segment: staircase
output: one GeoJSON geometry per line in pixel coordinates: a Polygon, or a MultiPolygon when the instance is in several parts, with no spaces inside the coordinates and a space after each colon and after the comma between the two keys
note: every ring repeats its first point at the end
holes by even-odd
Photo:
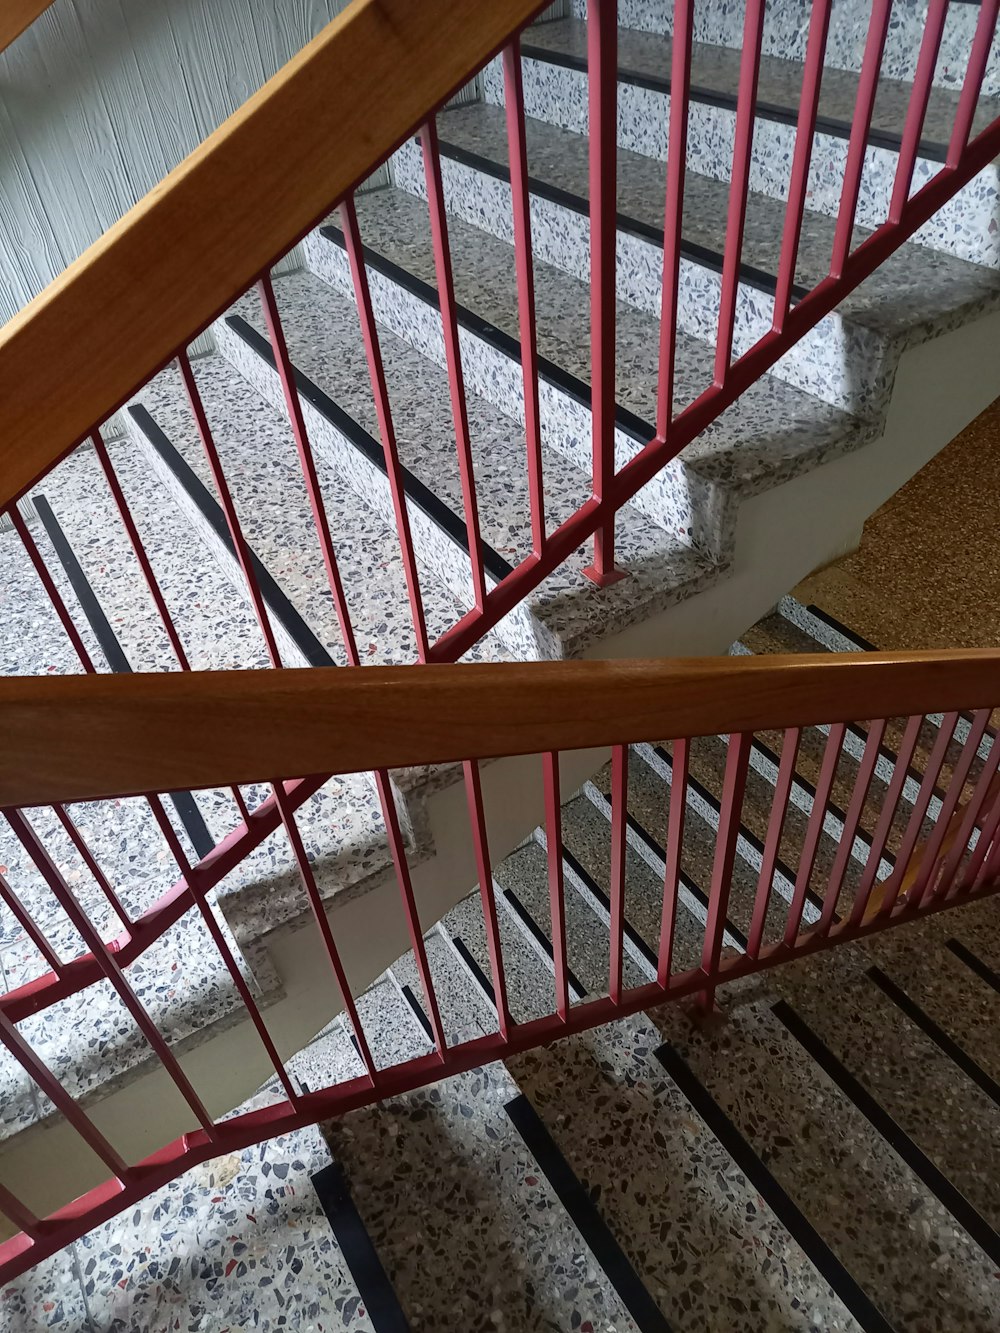
{"type": "MultiPolygon", "coordinates": [[[[763,12],[752,114],[747,99],[747,29],[758,7],[699,6],[689,50],[672,44],[673,5],[621,0],[614,44],[584,4],[524,29],[518,63],[498,55],[274,273],[211,322],[211,351],[147,378],[110,427],[32,477],[5,535],[0,650],[5,677],[370,665],[840,652],[861,646],[786,595],[799,579],[855,543],[863,520],[1000,392],[996,167],[973,172],[860,281],[855,248],[879,245],[900,169],[919,187],[964,165],[955,123],[992,140],[1000,90],[988,5],[896,6],[866,126],[869,13],[848,0],[833,5],[815,114],[802,131],[810,7],[787,0],[763,12]],[[594,172],[614,129],[587,139],[596,85],[617,90],[617,174],[594,172]],[[684,200],[663,205],[681,86],[688,93],[684,200]],[[797,243],[787,250],[788,163],[809,139],[797,243]],[[613,370],[595,368],[591,305],[602,272],[613,370]],[[922,41],[941,44],[914,137],[910,96],[922,41]],[[846,244],[843,290],[822,314],[831,255],[846,244]],[[841,203],[854,145],[864,144],[847,228],[841,203]],[[748,184],[735,249],[730,184],[734,166],[748,184]],[[984,75],[978,99],[961,91],[979,51],[984,75]],[[664,340],[669,341],[670,395],[664,424],[664,340]],[[525,258],[534,307],[526,323],[525,258]]],[[[345,1327],[373,1317],[345,1236],[367,1233],[392,1281],[375,1292],[420,1327],[577,1327],[924,1327],[946,1300],[984,1329],[999,1245],[959,1144],[988,1140],[994,1101],[986,1020],[992,957],[988,902],[945,917],[729,985],[726,1026],[693,1029],[673,1005],[638,1013],[332,1122],[334,1211],[362,1212],[332,1244],[315,1207],[262,1185],[263,1164],[303,1179],[329,1160],[318,1130],[306,1129],[194,1168],[205,1187],[177,1179],[80,1240],[5,1290],[14,1318],[41,1319],[49,1280],[68,1321],[136,1326],[148,1301],[239,1321],[234,1284],[152,1269],[105,1309],[109,1257],[194,1207],[211,1216],[189,1243],[224,1256],[215,1189],[294,1226],[345,1327]],[[495,1285],[487,1311],[478,1281],[457,1320],[429,1254],[457,1229],[427,1121],[491,1184],[476,1205],[536,1268],[531,1280],[464,1244],[495,1285]],[[889,1179],[910,1230],[891,1266],[848,1223],[889,1179]],[[913,1059],[949,1088],[955,1063],[967,1082],[944,1120],[924,1111],[913,1059]],[[622,1116],[612,1147],[580,1107],[622,1116]],[[885,1045],[904,1013],[912,1058],[885,1045]],[[686,1183],[652,1205],[649,1179],[686,1183]],[[854,1126],[833,1160],[828,1125],[854,1126]],[[407,1242],[419,1198],[423,1250],[407,1242]]],[[[260,1016],[298,1094],[363,1075],[315,919],[328,920],[380,1067],[428,1054],[436,1031],[398,886],[403,853],[448,1039],[495,1031],[495,962],[476,891],[485,841],[469,837],[468,772],[417,754],[409,765],[316,778],[277,800],[264,780],[54,805],[18,795],[30,825],[11,823],[2,846],[4,1033],[18,1032],[128,1163],[146,1158],[192,1125],[279,1100],[260,1016]],[[96,951],[86,923],[121,958],[132,992],[198,1096],[187,1098],[124,996],[94,962],[82,988],[68,962],[96,951]]],[[[552,938],[545,786],[537,756],[503,752],[479,772],[513,1023],[550,1016],[554,970],[572,1002],[608,995],[608,963],[619,949],[624,989],[655,984],[671,819],[684,814],[673,968],[693,968],[718,911],[713,858],[730,834],[732,855],[717,945],[739,957],[800,911],[803,928],[822,924],[827,882],[861,905],[990,788],[993,731],[978,711],[872,723],[803,725],[791,766],[784,726],[752,730],[741,809],[729,818],[726,734],[632,745],[620,829],[613,834],[614,783],[604,749],[564,747],[561,772],[567,968],[552,938]],[[762,865],[771,871],[770,916],[756,918],[762,865]],[[684,763],[683,803],[671,799],[674,764],[684,763]]],[[[4,1036],[0,1181],[42,1218],[108,1176],[4,1036]]],[[[177,751],[198,750],[202,735],[181,721],[177,751]]]]}

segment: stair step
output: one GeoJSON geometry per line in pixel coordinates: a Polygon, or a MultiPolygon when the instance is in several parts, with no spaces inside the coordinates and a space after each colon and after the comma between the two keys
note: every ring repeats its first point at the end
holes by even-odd
{"type": "MultiPolygon", "coordinates": [[[[581,134],[586,133],[586,24],[575,18],[538,26],[522,46],[526,114],[549,119],[581,134]]],[[[619,142],[622,148],[661,158],[666,154],[671,40],[661,34],[619,29],[619,142]]],[[[689,160],[703,175],[726,181],[730,178],[740,51],[696,42],[692,54],[689,160]]],[[[751,181],[753,191],[785,200],[804,70],[800,61],[769,57],[761,60],[751,181]]],[[[820,117],[814,134],[808,198],[811,211],[836,216],[858,81],[855,73],[825,69],[821,83],[820,117]]],[[[974,262],[997,264],[996,240],[987,235],[989,216],[996,203],[996,174],[992,171],[981,176],[977,187],[961,191],[919,232],[919,243],[974,262]]],[[[885,77],[880,83],[857,217],[860,226],[875,226],[885,220],[910,85],[885,77]]],[[[958,94],[954,89],[934,88],[931,94],[914,178],[919,185],[934,174],[944,159],[958,94]]],[[[484,71],[484,99],[502,104],[504,87],[498,60],[484,71]]],[[[981,98],[974,123],[981,129],[997,116],[997,99],[981,98]]]]}
{"type": "MultiPolygon", "coordinates": [[[[735,497],[751,495],[862,443],[867,433],[855,420],[770,375],[754,384],[742,397],[740,414],[727,413],[635,497],[634,504],[655,522],[718,558],[726,556],[734,540],[735,497]]],[[[448,221],[466,383],[510,417],[523,422],[518,303],[509,236],[495,236],[457,216],[448,221]]],[[[357,209],[377,318],[420,352],[444,364],[426,203],[401,189],[387,189],[358,198],[357,209]]],[[[591,461],[589,290],[585,282],[535,255],[534,274],[543,440],[586,471],[591,461]]],[[[653,437],[658,371],[658,320],[622,301],[617,309],[617,458],[620,467],[653,437]]],[[[344,293],[352,289],[341,229],[329,224],[307,238],[304,251],[311,269],[344,293]]],[[[675,401],[680,408],[696,398],[712,375],[710,347],[681,333],[678,339],[675,401]]],[[[461,208],[452,190],[448,203],[461,208]]]]}

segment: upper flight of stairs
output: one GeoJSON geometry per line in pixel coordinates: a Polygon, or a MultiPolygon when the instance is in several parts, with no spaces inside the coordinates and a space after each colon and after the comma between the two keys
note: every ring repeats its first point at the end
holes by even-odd
{"type": "MultiPolygon", "coordinates": [[[[582,547],[465,656],[469,660],[720,652],[843,649],[822,620],[790,602],[742,636],[799,578],[853,541],[865,516],[1000,391],[994,346],[1000,323],[995,170],[989,169],[750,389],[618,514],[618,561],[629,577],[601,591],[582,578],[591,553],[582,547]]],[[[363,663],[413,662],[417,651],[339,217],[333,216],[304,241],[304,268],[274,279],[363,663]]],[[[482,74],[478,100],[438,116],[471,433],[490,586],[532,550],[501,81],[497,64],[482,74]]],[[[399,445],[431,639],[450,627],[469,604],[471,585],[419,148],[412,140],[392,157],[389,185],[360,193],[356,202],[399,445]]],[[[589,496],[590,430],[586,96],[582,15],[535,25],[523,39],[547,519],[551,529],[589,496]]],[[[193,363],[285,666],[343,664],[345,658],[259,305],[249,296],[216,322],[213,351],[193,363]]],[[[193,668],[266,666],[266,653],[177,373],[167,369],[124,411],[128,434],[109,449],[193,668]]],[[[620,466],[652,436],[663,237],[663,163],[669,90],[668,7],[651,0],[622,1],[620,43],[616,452],[620,466]]],[[[100,670],[167,670],[176,666],[92,453],[80,450],[37,487],[34,535],[100,670]]],[[[676,404],[681,408],[711,381],[740,33],[729,6],[704,6],[697,33],[681,278],[676,404]]],[[[277,836],[266,841],[212,894],[212,907],[284,1049],[296,1052],[334,1013],[288,846],[277,836]]],[[[230,978],[199,919],[189,913],[129,971],[137,991],[222,1111],[249,1094],[265,1075],[230,978]]],[[[405,949],[405,933],[387,924],[397,897],[381,812],[368,774],[330,780],[299,812],[304,839],[359,989],[405,949]],[[384,915],[386,936],[372,944],[369,920],[384,915]]],[[[72,1090],[141,1148],[161,1142],[160,1121],[139,1112],[155,1074],[145,1043],[109,987],[96,987],[24,1023],[25,1032],[72,1090]]],[[[806,5],[771,5],[737,314],[736,353],[769,328],[783,215],[779,167],[794,127],[802,54],[796,37],[806,5]]],[[[394,772],[393,784],[425,924],[443,917],[475,880],[456,769],[394,772]]],[[[566,817],[581,992],[601,992],[599,921],[607,909],[606,776],[583,755],[566,817]]],[[[856,80],[849,39],[855,5],[845,0],[837,14],[796,283],[808,288],[826,271],[837,201],[822,182],[838,179],[856,80]]],[[[161,835],[140,800],[81,808],[77,821],[131,913],[143,910],[177,878],[161,835]]],[[[0,656],[9,675],[80,669],[15,537],[5,534],[0,656]]],[[[546,950],[538,836],[497,867],[505,935],[521,964],[524,1012],[536,1003],[546,950]]],[[[630,889],[661,877],[670,748],[650,745],[633,752],[630,889]]],[[[1,1064],[0,1164],[27,1178],[54,1143],[52,1108],[33,1095],[17,1066],[1,1064]]],[[[755,744],[727,942],[742,947],[777,764],[772,737],[755,744]]],[[[724,743],[708,738],[694,746],[685,909],[702,917],[724,743]]],[[[865,176],[858,240],[879,210],[898,148],[906,41],[894,28],[865,176]]],[[[541,813],[535,770],[509,760],[484,768],[484,782],[505,811],[490,840],[498,860],[530,834],[541,813]]],[[[239,821],[231,793],[182,794],[167,810],[190,856],[199,856],[239,821]]],[[[790,894],[804,827],[815,793],[823,736],[805,737],[776,882],[790,894]]],[[[62,958],[84,947],[15,847],[3,845],[4,875],[34,909],[62,958]]],[[[119,927],[53,813],[36,817],[106,939],[119,927]]],[[[817,876],[832,865],[863,735],[849,733],[817,855],[817,876]]],[[[8,990],[47,969],[4,908],[0,963],[8,990]]],[[[633,976],[650,976],[654,903],[636,888],[626,945],[633,976]]],[[[575,1043],[566,1068],[595,1059],[587,1043],[643,1044],[645,1078],[658,1040],[646,1019],[575,1043]]],[[[956,91],[945,75],[932,100],[920,161],[935,164],[956,91]]],[[[522,1073],[488,1075],[475,1097],[501,1105],[522,1073]]],[[[444,942],[468,964],[481,945],[446,920],[444,942]]],[[[972,5],[955,3],[948,25],[958,63],[972,5]]],[[[904,798],[913,801],[934,724],[919,745],[904,798]]],[[[618,1308],[618,1298],[599,1282],[587,1318],[618,1308]]],[[[864,819],[851,853],[855,884],[872,829],[864,819]]],[[[541,1055],[523,1061],[523,1078],[542,1095],[541,1055]]],[[[768,1009],[752,1042],[777,1041],[768,1009]]],[[[163,1100],[163,1125],[184,1109],[163,1100]]],[[[875,780],[885,782],[895,734],[875,780]]],[[[986,92],[1000,94],[993,64],[986,92]]]]}

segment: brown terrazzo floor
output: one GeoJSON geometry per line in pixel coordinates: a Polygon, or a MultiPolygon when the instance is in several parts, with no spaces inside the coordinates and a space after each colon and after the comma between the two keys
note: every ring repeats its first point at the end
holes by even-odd
{"type": "Polygon", "coordinates": [[[802,604],[814,603],[881,648],[1000,647],[1000,399],[974,421],[867,521],[859,550],[806,579],[792,593],[802,604]]]}

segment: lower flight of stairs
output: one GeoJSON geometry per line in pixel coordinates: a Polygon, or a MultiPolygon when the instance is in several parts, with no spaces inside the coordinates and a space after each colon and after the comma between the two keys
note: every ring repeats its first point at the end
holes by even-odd
{"type": "MultiPolygon", "coordinates": [[[[708,1020],[673,1004],[510,1059],[198,1168],[6,1288],[0,1308],[13,1323],[94,1330],[306,1326],[331,1329],[522,1330],[983,1330],[995,1328],[1000,1222],[995,1185],[1000,1176],[1000,956],[992,902],[923,922],[726,987],[708,1020]]],[[[606,768],[563,807],[567,936],[572,1001],[607,993],[610,848],[606,768]]],[[[544,831],[540,830],[494,869],[511,1009],[517,1022],[552,1012],[553,988],[544,831]]],[[[654,976],[670,771],[668,749],[644,745],[631,752],[625,983],[654,976]]],[[[456,1041],[495,1028],[490,969],[478,895],[473,893],[427,934],[426,944],[447,1038],[456,1041]]],[[[675,957],[682,968],[698,956],[719,777],[716,743],[706,740],[693,768],[675,957]]],[[[360,998],[361,1018],[380,1066],[431,1049],[413,954],[406,954],[360,998]]],[[[726,944],[738,951],[745,939],[768,789],[762,758],[746,795],[726,944]]],[[[850,641],[817,610],[787,599],[743,641],[837,649],[850,641]]],[[[353,1077],[363,1070],[343,1020],[338,1019],[290,1062],[303,1089],[353,1077]]],[[[801,848],[802,824],[792,819],[775,884],[781,895],[801,848]]],[[[801,812],[810,808],[810,758],[805,746],[797,780],[801,812]]],[[[836,838],[826,833],[812,886],[821,890],[836,838]]],[[[249,1105],[279,1096],[272,1082],[249,1105]]]]}

